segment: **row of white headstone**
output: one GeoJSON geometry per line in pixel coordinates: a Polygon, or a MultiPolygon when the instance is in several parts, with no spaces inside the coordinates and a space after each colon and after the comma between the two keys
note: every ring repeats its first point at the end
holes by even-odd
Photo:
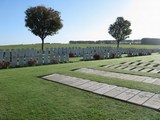
{"type": "Polygon", "coordinates": [[[137,49],[131,48],[133,49],[129,49],[127,53],[127,56],[131,57],[134,56],[145,55],[149,55],[154,52],[155,51],[153,51],[149,49],[137,49]]]}
{"type": "Polygon", "coordinates": [[[94,47],[90,48],[87,48],[83,50],[85,51],[83,55],[83,60],[85,60],[86,61],[95,59],[94,56],[95,55],[99,55],[100,59],[105,59],[116,58],[120,58],[122,54],[122,53],[119,49],[108,47],[94,47]]]}
{"type": "Polygon", "coordinates": [[[32,48],[33,49],[14,49],[10,50],[8,49],[6,50],[0,49],[0,62],[4,61],[7,62],[11,62],[11,66],[13,67],[20,66],[27,66],[29,61],[37,61],[38,66],[39,65],[44,64],[61,63],[64,63],[69,61],[69,55],[67,50],[65,49],[56,49],[50,48],[52,49],[47,49],[43,52],[42,50],[36,50],[32,48]]]}
{"type": "Polygon", "coordinates": [[[92,57],[96,54],[99,54],[101,59],[105,59],[112,58],[114,54],[114,58],[121,57],[122,54],[131,52],[133,54],[138,54],[139,52],[148,53],[146,52],[151,52],[151,50],[145,49],[126,48],[119,48],[119,49],[111,47],[88,47],[84,48],[76,47],[71,47],[69,48],[52,48],[48,49],[48,48],[43,52],[42,50],[30,49],[14,49],[10,50],[8,49],[6,50],[0,49],[0,62],[4,61],[7,62],[11,62],[11,66],[13,67],[18,66],[26,66],[28,62],[28,61],[35,60],[37,61],[37,64],[41,65],[41,64],[60,63],[64,63],[69,61],[69,53],[73,53],[75,56],[80,57],[80,56],[83,57],[83,60],[90,60],[95,59],[92,57]]]}
{"type": "Polygon", "coordinates": [[[128,48],[120,48],[116,49],[118,48],[106,47],[92,47],[88,48],[85,48],[84,51],[83,56],[83,60],[92,60],[94,59],[94,55],[97,54],[100,56],[100,59],[105,59],[116,58],[120,58],[122,54],[127,54],[129,56],[131,54],[132,54],[131,56],[145,55],[149,55],[153,52],[156,52],[156,50],[148,49],[144,49],[128,48]]]}

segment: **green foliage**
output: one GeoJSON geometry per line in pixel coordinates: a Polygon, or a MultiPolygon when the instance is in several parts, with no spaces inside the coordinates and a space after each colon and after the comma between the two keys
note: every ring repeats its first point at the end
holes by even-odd
{"type": "Polygon", "coordinates": [[[109,28],[109,31],[108,31],[111,36],[117,40],[117,47],[119,47],[119,45],[120,41],[124,40],[130,37],[128,36],[130,35],[132,30],[130,29],[131,23],[127,20],[126,20],[122,17],[118,17],[115,22],[116,23],[111,24],[109,28]]]}
{"type": "Polygon", "coordinates": [[[62,22],[60,21],[62,21],[60,17],[60,12],[56,11],[55,10],[51,8],[47,8],[43,6],[39,6],[35,7],[32,7],[28,8],[25,12],[26,16],[25,17],[25,26],[30,28],[28,29],[35,35],[40,37],[42,41],[42,49],[43,51],[44,40],[48,35],[52,35],[51,36],[57,33],[59,29],[61,29],[63,26],[62,22]]]}

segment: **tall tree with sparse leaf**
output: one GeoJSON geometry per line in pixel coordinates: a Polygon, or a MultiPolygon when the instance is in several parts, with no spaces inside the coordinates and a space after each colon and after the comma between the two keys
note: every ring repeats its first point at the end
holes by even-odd
{"type": "Polygon", "coordinates": [[[44,6],[35,6],[37,7],[32,7],[28,8],[25,12],[26,16],[25,17],[25,26],[30,28],[28,29],[35,35],[40,37],[42,41],[42,51],[44,48],[44,39],[48,36],[50,35],[51,36],[57,33],[59,29],[61,29],[63,26],[60,14],[61,13],[51,8],[47,8],[44,6]]]}
{"type": "Polygon", "coordinates": [[[118,17],[114,23],[109,26],[108,32],[112,37],[116,39],[117,43],[117,48],[119,48],[119,45],[120,41],[124,40],[130,37],[128,36],[131,34],[132,30],[130,29],[131,23],[127,20],[126,20],[122,17],[118,17]]]}

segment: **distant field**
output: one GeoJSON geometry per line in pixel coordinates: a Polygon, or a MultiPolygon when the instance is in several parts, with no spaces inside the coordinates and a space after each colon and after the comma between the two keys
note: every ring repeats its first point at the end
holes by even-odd
{"type": "MultiPolygon", "coordinates": [[[[83,47],[81,48],[85,47],[100,46],[107,46],[116,47],[116,44],[45,44],[44,48],[52,48],[67,47],[83,47]]],[[[23,44],[25,45],[21,44],[23,45],[14,45],[0,46],[0,49],[19,49],[24,48],[24,49],[28,48],[41,49],[41,44],[33,44],[27,45],[23,44]]],[[[138,48],[153,49],[160,48],[160,45],[134,45],[120,44],[120,47],[127,48],[138,48]]]]}

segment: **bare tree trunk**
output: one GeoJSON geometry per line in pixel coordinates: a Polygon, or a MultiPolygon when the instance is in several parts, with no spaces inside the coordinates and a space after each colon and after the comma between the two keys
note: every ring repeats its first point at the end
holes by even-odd
{"type": "Polygon", "coordinates": [[[117,41],[117,48],[119,48],[119,45],[120,41],[118,39],[117,41]]]}
{"type": "Polygon", "coordinates": [[[42,45],[41,48],[43,52],[44,49],[44,39],[42,39],[42,45]]]}

